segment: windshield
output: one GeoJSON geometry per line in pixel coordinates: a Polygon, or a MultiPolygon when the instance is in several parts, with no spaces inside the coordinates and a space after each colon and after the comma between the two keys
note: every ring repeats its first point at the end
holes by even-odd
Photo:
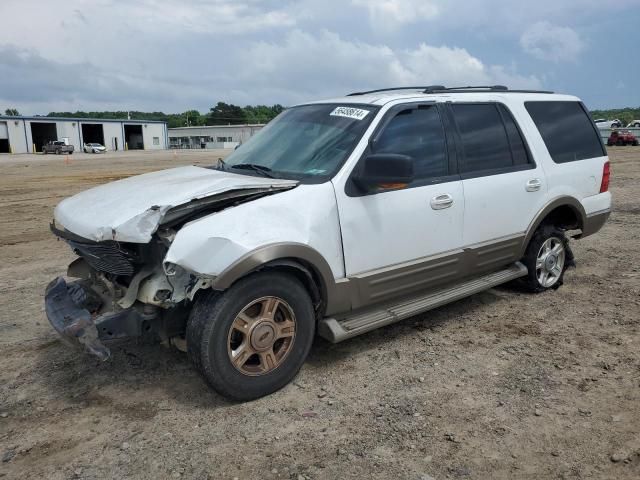
{"type": "Polygon", "coordinates": [[[369,105],[354,105],[318,104],[294,107],[282,113],[225,159],[224,168],[234,172],[252,175],[261,175],[258,170],[267,171],[274,177],[319,180],[334,174],[354,148],[375,115],[377,107],[369,105]],[[247,164],[254,168],[244,168],[247,164]]]}

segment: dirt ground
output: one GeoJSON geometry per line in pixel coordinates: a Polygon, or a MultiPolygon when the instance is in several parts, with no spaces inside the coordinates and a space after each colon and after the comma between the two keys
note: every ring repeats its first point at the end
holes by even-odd
{"type": "Polygon", "coordinates": [[[572,243],[578,268],[567,273],[565,285],[557,291],[531,296],[503,286],[336,346],[317,339],[308,360],[294,383],[270,397],[244,404],[229,403],[210,390],[182,353],[128,341],[113,348],[113,360],[103,363],[64,346],[48,324],[42,307],[45,284],[64,271],[74,254],[47,231],[53,207],[65,196],[104,182],[173,165],[210,163],[224,152],[133,152],[95,156],[77,154],[70,157],[0,156],[0,474],[0,478],[95,479],[109,478],[288,479],[598,478],[640,479],[640,147],[610,148],[615,207],[609,222],[598,235],[572,243]]]}

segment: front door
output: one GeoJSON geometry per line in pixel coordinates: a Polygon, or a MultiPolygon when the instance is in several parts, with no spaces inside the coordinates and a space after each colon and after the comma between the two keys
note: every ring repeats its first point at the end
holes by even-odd
{"type": "Polygon", "coordinates": [[[414,159],[414,182],[402,188],[365,192],[347,181],[346,188],[336,188],[336,192],[343,239],[346,275],[357,285],[358,295],[353,304],[353,309],[415,291],[424,290],[440,285],[458,276],[460,272],[464,202],[462,183],[450,167],[449,154],[439,108],[432,104],[407,104],[391,108],[381,123],[382,127],[375,132],[363,157],[372,153],[389,153],[409,155],[414,159]]]}

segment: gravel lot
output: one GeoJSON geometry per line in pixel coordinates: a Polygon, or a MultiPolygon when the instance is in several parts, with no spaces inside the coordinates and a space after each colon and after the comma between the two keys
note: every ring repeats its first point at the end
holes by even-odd
{"type": "Polygon", "coordinates": [[[43,291],[49,280],[63,272],[74,254],[47,231],[53,207],[64,197],[97,184],[174,165],[210,163],[225,152],[125,152],[96,156],[77,154],[70,157],[0,156],[0,474],[1,478],[94,479],[104,478],[291,479],[357,478],[402,479],[485,478],[640,478],[640,147],[614,147],[610,149],[615,207],[610,221],[600,233],[581,242],[572,242],[577,264],[560,290],[532,296],[503,286],[336,346],[317,339],[309,359],[294,383],[270,397],[246,404],[232,404],[215,395],[191,368],[185,354],[157,346],[122,343],[113,349],[113,359],[105,364],[63,346],[49,326],[43,311],[43,291]]]}

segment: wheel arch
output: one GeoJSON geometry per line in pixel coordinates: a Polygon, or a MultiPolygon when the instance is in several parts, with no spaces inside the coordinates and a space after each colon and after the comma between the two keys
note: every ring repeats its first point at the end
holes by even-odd
{"type": "Polygon", "coordinates": [[[214,279],[211,286],[216,290],[226,290],[239,280],[254,272],[271,269],[286,271],[292,274],[301,281],[310,294],[315,303],[320,303],[318,314],[322,315],[339,311],[344,311],[350,308],[349,298],[344,288],[339,288],[328,263],[320,253],[307,245],[295,243],[279,243],[261,247],[246,254],[231,265],[214,279]]]}
{"type": "Polygon", "coordinates": [[[541,209],[530,224],[526,232],[521,251],[521,256],[523,256],[536,230],[544,223],[550,223],[566,229],[583,229],[585,225],[586,213],[580,201],[573,197],[566,196],[554,199],[541,209]]]}

